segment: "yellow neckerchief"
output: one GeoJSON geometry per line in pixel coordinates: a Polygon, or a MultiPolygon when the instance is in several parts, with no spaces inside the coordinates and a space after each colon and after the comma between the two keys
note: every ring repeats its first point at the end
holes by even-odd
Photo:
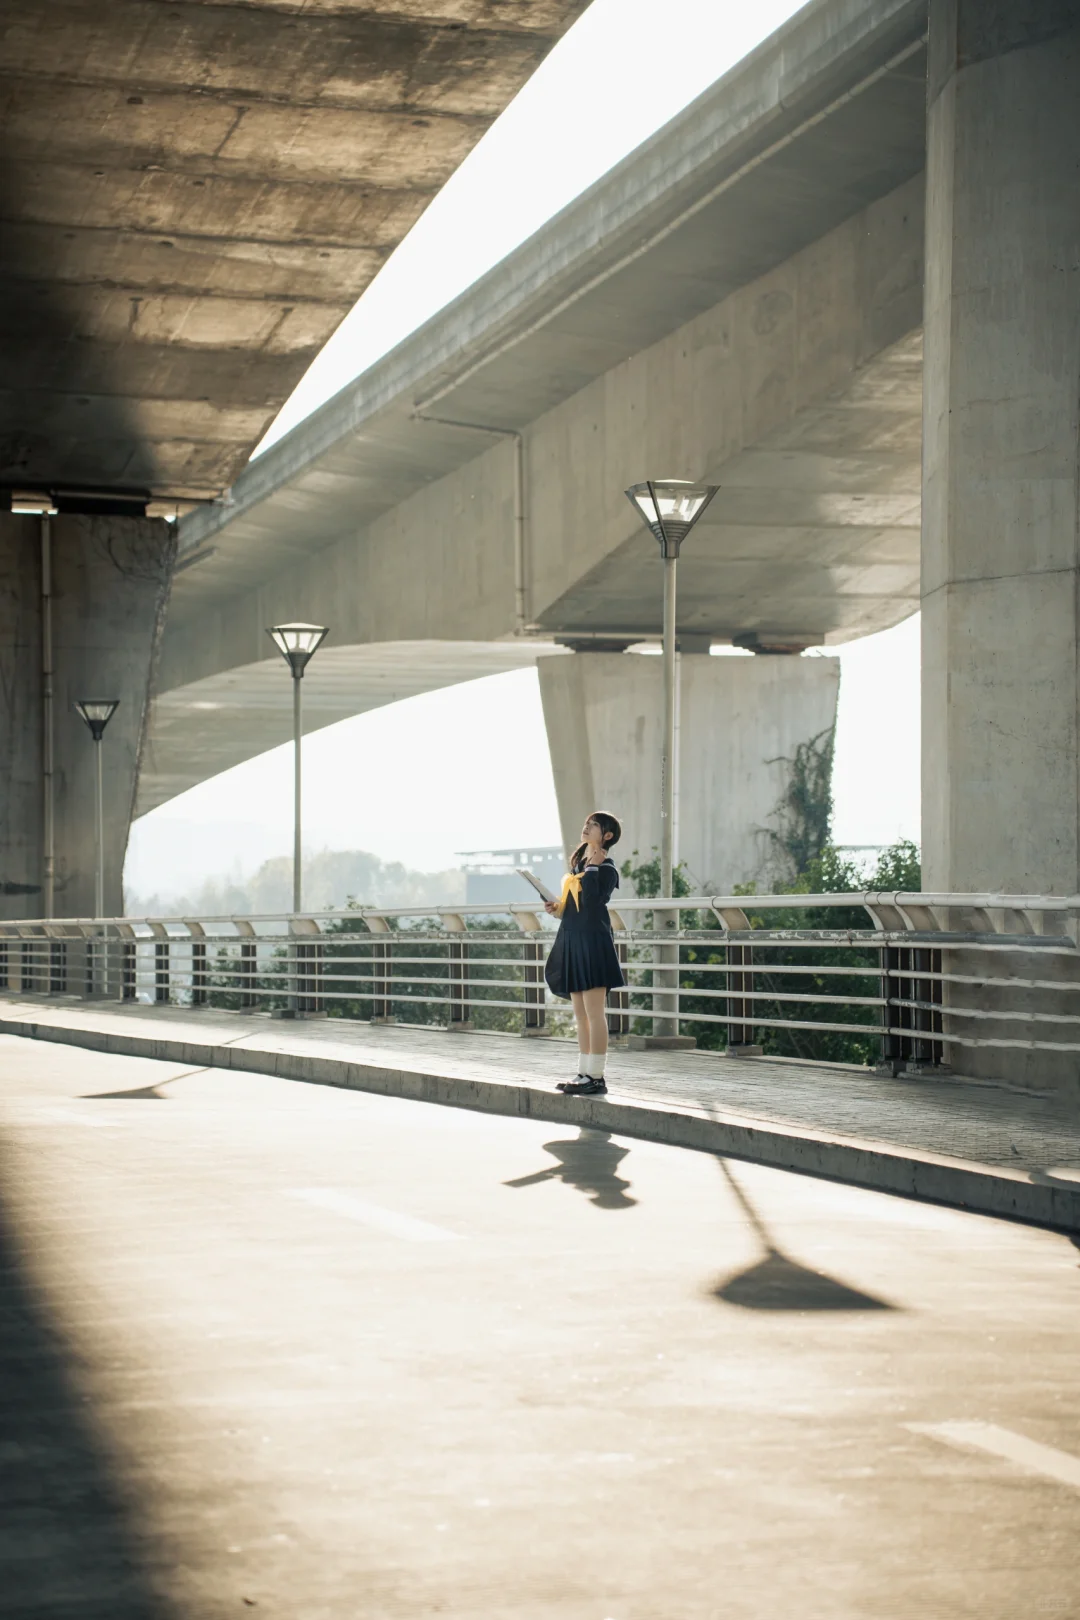
{"type": "Polygon", "coordinates": [[[566,873],[563,878],[561,894],[557,906],[557,914],[561,917],[564,913],[568,897],[572,895],[575,903],[575,908],[580,912],[581,882],[581,874],[566,873]]]}

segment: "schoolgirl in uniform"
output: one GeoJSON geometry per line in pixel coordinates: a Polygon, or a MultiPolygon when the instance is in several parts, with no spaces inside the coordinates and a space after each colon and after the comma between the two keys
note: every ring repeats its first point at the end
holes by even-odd
{"type": "Polygon", "coordinates": [[[545,910],[560,917],[560,927],[547,961],[545,977],[554,995],[571,1001],[577,1025],[579,1048],[579,1071],[576,1079],[558,1085],[565,1095],[606,1094],[605,1065],[609,1042],[605,1006],[607,991],[626,984],[615,948],[607,902],[619,884],[618,868],[607,852],[621,837],[621,825],[612,814],[596,811],[584,822],[582,841],[570,859],[570,872],[564,877],[560,901],[548,903],[545,910]]]}

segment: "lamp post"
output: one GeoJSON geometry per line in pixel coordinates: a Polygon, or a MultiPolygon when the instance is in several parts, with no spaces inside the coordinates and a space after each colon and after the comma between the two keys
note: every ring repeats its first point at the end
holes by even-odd
{"type": "Polygon", "coordinates": [[[120,700],[84,699],[76,702],[74,706],[91,733],[95,747],[96,772],[95,815],[96,847],[95,918],[100,921],[104,912],[104,836],[102,738],[107,725],[118,706],[120,700]]]}
{"type": "Polygon", "coordinates": [[[661,773],[661,897],[671,898],[676,860],[674,813],[675,785],[675,744],[677,697],[676,674],[676,609],[677,565],[681,546],[717,491],[717,486],[674,480],[650,480],[631,486],[625,493],[660,545],[664,568],[663,640],[664,684],[664,722],[661,773]]]}
{"type": "Polygon", "coordinates": [[[302,787],[302,721],[301,682],[308,663],[328,633],[327,627],[303,623],[290,623],[268,628],[267,632],[289,665],[293,679],[294,745],[294,839],[293,862],[293,914],[299,913],[302,908],[302,860],[301,837],[302,787]]]}

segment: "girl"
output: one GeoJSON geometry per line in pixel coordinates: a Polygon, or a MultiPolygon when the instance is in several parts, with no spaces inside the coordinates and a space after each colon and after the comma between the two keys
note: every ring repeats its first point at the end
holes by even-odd
{"type": "Polygon", "coordinates": [[[579,1071],[576,1079],[557,1086],[565,1095],[591,1095],[607,1093],[604,1073],[608,1042],[605,1002],[608,990],[626,984],[615,949],[607,902],[619,882],[617,866],[606,852],[621,838],[621,824],[609,813],[595,812],[587,819],[582,832],[583,843],[573,852],[559,902],[549,902],[544,909],[561,917],[560,927],[546,964],[546,982],[556,996],[571,999],[577,1025],[579,1046],[579,1071]]]}

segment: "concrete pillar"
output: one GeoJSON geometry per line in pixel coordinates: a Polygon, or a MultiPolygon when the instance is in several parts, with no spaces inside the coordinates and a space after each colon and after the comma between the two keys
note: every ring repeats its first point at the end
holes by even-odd
{"type": "Polygon", "coordinates": [[[1080,889],[1078,574],[1078,492],[1080,456],[1080,0],[931,0],[925,336],[925,426],[923,524],[923,884],[931,890],[1074,894],[1080,889]]]}
{"type": "MultiPolygon", "coordinates": [[[[152,671],[164,618],[175,539],[170,525],[162,521],[123,517],[62,515],[52,518],[54,714],[55,915],[86,916],[93,912],[95,864],[93,744],[72,704],[83,697],[120,698],[120,706],[106,730],[104,742],[105,853],[105,909],[112,914],[122,911],[122,871],[134,798],[152,671]]],[[[41,519],[0,513],[0,869],[0,917],[9,918],[41,916],[43,879],[41,519]]]]}
{"type": "MultiPolygon", "coordinates": [[[[733,884],[753,879],[767,881],[773,859],[764,831],[786,787],[795,747],[835,726],[840,664],[835,658],[784,656],[728,657],[684,656],[681,660],[680,727],[677,817],[679,858],[685,861],[694,886],[705,892],[729,892],[733,884]]],[[[622,819],[625,834],[617,852],[620,863],[636,850],[647,860],[660,840],[660,759],[662,720],[662,660],[652,656],[585,652],[537,660],[564,843],[576,847],[584,817],[594,809],[608,809],[622,819]]]]}

